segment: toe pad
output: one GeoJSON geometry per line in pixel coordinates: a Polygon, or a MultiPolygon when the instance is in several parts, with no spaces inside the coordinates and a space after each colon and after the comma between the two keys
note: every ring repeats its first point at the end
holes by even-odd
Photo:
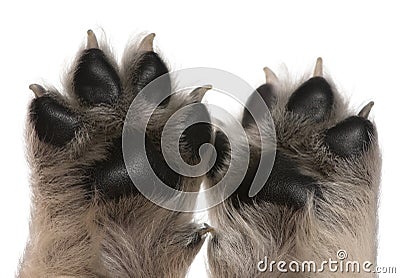
{"type": "Polygon", "coordinates": [[[374,135],[374,128],[371,122],[364,118],[356,116],[352,116],[339,123],[335,126],[329,129],[326,133],[325,141],[332,152],[333,152],[340,156],[344,157],[360,153],[366,148],[368,147],[371,141],[372,135],[374,135]]]}
{"type": "Polygon", "coordinates": [[[307,117],[314,120],[316,122],[320,122],[328,117],[332,108],[333,102],[333,93],[330,85],[324,78],[320,77],[313,77],[301,85],[291,96],[288,102],[287,107],[288,110],[296,114],[307,117]]]}

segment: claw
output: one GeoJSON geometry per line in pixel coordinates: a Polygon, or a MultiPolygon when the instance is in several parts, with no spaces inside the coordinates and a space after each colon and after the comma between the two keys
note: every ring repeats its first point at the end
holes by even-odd
{"type": "Polygon", "coordinates": [[[96,37],[93,31],[89,29],[87,32],[87,48],[90,49],[95,48],[99,48],[98,42],[96,37]]]}
{"type": "Polygon", "coordinates": [[[152,52],[153,50],[153,43],[155,35],[155,33],[151,33],[147,35],[146,35],[141,42],[138,48],[138,51],[141,52],[152,52]]]}
{"type": "Polygon", "coordinates": [[[203,223],[203,227],[198,231],[199,235],[202,237],[208,233],[211,232],[209,233],[213,233],[215,231],[214,228],[213,228],[207,224],[205,223],[203,223]]]}
{"type": "Polygon", "coordinates": [[[36,97],[40,97],[44,95],[46,92],[46,91],[41,85],[35,84],[31,84],[30,86],[29,84],[29,89],[32,90],[36,97]]]}
{"type": "Polygon", "coordinates": [[[314,72],[313,76],[316,77],[322,77],[323,75],[323,61],[321,57],[318,57],[315,65],[314,72]]]}
{"type": "Polygon", "coordinates": [[[266,82],[267,83],[269,83],[273,85],[277,85],[279,82],[279,81],[277,77],[273,71],[267,67],[264,67],[263,70],[265,74],[266,82]]]}
{"type": "Polygon", "coordinates": [[[212,85],[205,85],[201,87],[199,87],[193,90],[190,94],[195,100],[196,102],[200,102],[203,98],[205,94],[208,90],[212,89],[212,85]]]}
{"type": "Polygon", "coordinates": [[[372,101],[370,102],[362,108],[358,115],[360,117],[367,119],[372,108],[374,104],[374,102],[372,101]]]}

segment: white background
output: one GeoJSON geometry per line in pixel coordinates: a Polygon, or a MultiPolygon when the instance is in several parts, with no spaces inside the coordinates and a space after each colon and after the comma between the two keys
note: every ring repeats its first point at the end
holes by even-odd
{"type": "MultiPolygon", "coordinates": [[[[98,35],[103,27],[119,58],[127,41],[140,32],[155,32],[157,46],[170,63],[173,69],[202,66],[219,68],[236,74],[256,87],[263,82],[263,66],[269,66],[279,74],[283,62],[295,78],[312,69],[316,57],[323,56],[327,70],[333,77],[340,89],[351,99],[350,103],[356,111],[372,99],[376,102],[371,114],[377,123],[380,142],[383,153],[383,169],[382,192],[380,204],[380,232],[379,265],[384,266],[396,266],[400,273],[399,219],[398,142],[400,55],[400,15],[396,2],[378,1],[292,1],[261,2],[244,1],[236,5],[231,1],[198,1],[194,2],[154,1],[93,1],[15,1],[0,5],[1,54],[0,63],[1,158],[0,223],[0,277],[13,277],[28,234],[29,202],[28,176],[29,172],[25,162],[23,132],[27,106],[33,95],[28,89],[29,83],[51,83],[60,89],[60,76],[85,38],[87,28],[93,28],[98,35]]],[[[201,256],[196,260],[189,277],[206,277],[201,256]]]]}

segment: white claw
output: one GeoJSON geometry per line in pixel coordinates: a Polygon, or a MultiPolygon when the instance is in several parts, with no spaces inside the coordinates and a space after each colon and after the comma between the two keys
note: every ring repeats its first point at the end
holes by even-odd
{"type": "Polygon", "coordinates": [[[316,62],[313,76],[316,77],[322,77],[323,75],[323,61],[321,57],[318,57],[316,62]]]}
{"type": "Polygon", "coordinates": [[[205,85],[201,87],[199,87],[193,90],[190,94],[195,100],[196,102],[200,102],[203,98],[206,92],[212,89],[212,85],[205,85]]]}
{"type": "Polygon", "coordinates": [[[35,84],[31,84],[29,87],[30,90],[34,93],[36,97],[40,97],[44,95],[46,92],[46,91],[41,85],[35,84]]]}
{"type": "Polygon", "coordinates": [[[277,86],[279,82],[278,78],[277,77],[273,71],[269,68],[268,67],[264,67],[263,70],[265,74],[266,82],[267,83],[271,84],[275,86],[277,86]]]}
{"type": "Polygon", "coordinates": [[[202,228],[199,231],[199,235],[202,237],[208,233],[214,234],[213,233],[215,232],[214,228],[205,223],[204,223],[202,228]]]}
{"type": "Polygon", "coordinates": [[[155,33],[151,33],[147,35],[142,39],[142,40],[138,48],[138,51],[141,52],[145,52],[154,51],[153,46],[153,42],[155,37],[155,33]]]}
{"type": "Polygon", "coordinates": [[[93,31],[89,29],[87,32],[87,48],[90,49],[95,48],[99,48],[98,42],[96,37],[93,31]]]}
{"type": "Polygon", "coordinates": [[[374,103],[375,102],[371,101],[362,108],[358,115],[359,117],[363,117],[363,118],[367,119],[372,108],[374,104],[374,103]]]}

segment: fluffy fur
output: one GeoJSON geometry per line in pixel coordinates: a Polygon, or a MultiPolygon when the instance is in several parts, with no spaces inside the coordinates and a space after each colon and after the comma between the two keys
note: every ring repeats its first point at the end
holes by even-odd
{"type": "MultiPolygon", "coordinates": [[[[320,186],[322,198],[310,195],[306,205],[298,209],[257,199],[249,203],[240,202],[234,206],[234,196],[210,211],[211,223],[216,229],[208,245],[209,271],[211,277],[339,277],[345,276],[368,277],[376,275],[360,272],[362,274],[331,272],[326,269],[323,273],[303,272],[291,272],[285,273],[277,271],[276,264],[273,271],[260,272],[257,268],[257,263],[267,257],[269,261],[286,261],[286,270],[290,261],[300,262],[314,260],[318,269],[322,261],[331,259],[339,261],[336,253],[340,250],[345,250],[350,261],[358,260],[361,264],[367,260],[376,265],[376,256],[377,206],[380,177],[380,153],[375,136],[368,149],[355,156],[341,158],[331,152],[324,142],[325,131],[355,113],[350,110],[331,82],[334,95],[334,104],[329,116],[325,121],[317,123],[288,111],[287,104],[290,96],[305,80],[299,82],[279,82],[275,87],[276,103],[270,111],[276,130],[277,149],[299,165],[299,171],[316,179],[320,186]]],[[[229,147],[224,146],[219,150],[226,159],[220,159],[220,164],[214,177],[208,181],[208,186],[213,186],[229,167],[229,147]]],[[[250,145],[254,153],[260,153],[259,131],[253,124],[246,128],[250,145]]],[[[264,122],[259,128],[268,130],[268,123],[264,122]]]]}
{"type": "MultiPolygon", "coordinates": [[[[74,77],[85,49],[81,49],[74,64],[65,79],[63,92],[49,87],[44,94],[79,116],[80,125],[73,139],[62,146],[56,146],[39,138],[31,112],[28,116],[26,137],[31,174],[32,203],[30,237],[18,271],[18,277],[183,277],[204,242],[204,229],[193,221],[192,214],[169,211],[154,204],[141,195],[134,193],[111,199],[98,189],[90,174],[97,163],[110,157],[114,139],[120,138],[128,107],[139,91],[137,84],[143,59],[139,44],[133,44],[127,48],[119,68],[107,44],[101,42],[100,47],[112,68],[116,70],[124,94],[113,104],[87,105],[81,101],[75,90],[74,77]]],[[[331,152],[324,141],[326,131],[354,113],[329,81],[333,89],[334,102],[328,118],[317,123],[288,111],[287,104],[292,93],[302,82],[281,82],[275,85],[277,100],[270,112],[275,126],[278,151],[298,165],[298,172],[317,180],[322,196],[309,194],[305,206],[297,208],[259,199],[248,202],[237,202],[235,195],[210,210],[210,218],[215,229],[208,245],[209,272],[211,277],[318,277],[322,276],[339,277],[342,273],[291,273],[259,272],[256,264],[266,257],[271,261],[315,261],[317,265],[330,258],[337,259],[336,252],[344,249],[349,256],[347,260],[370,261],[376,264],[376,217],[380,170],[380,154],[375,135],[368,147],[355,156],[340,157],[331,152]]],[[[146,133],[159,152],[161,132],[167,120],[174,112],[187,105],[202,101],[197,94],[179,94],[171,97],[167,105],[159,107],[151,117],[146,133]]],[[[218,152],[217,163],[207,175],[207,186],[213,186],[225,175],[231,161],[241,157],[231,157],[230,149],[220,137],[219,131],[214,130],[214,143],[218,152]]],[[[246,126],[247,141],[237,136],[230,143],[240,150],[249,144],[253,161],[261,153],[258,127],[271,132],[270,124],[266,121],[259,127],[252,125],[246,126]]],[[[190,135],[186,134],[181,141],[182,157],[190,164],[198,164],[197,148],[190,144],[190,135]]],[[[197,191],[204,177],[194,178],[180,177],[178,188],[187,191],[197,191]]],[[[152,105],[145,100],[132,108],[137,115],[150,116],[152,105]]],[[[235,174],[228,182],[235,182],[235,174]]],[[[181,117],[193,117],[188,113],[181,117]]],[[[209,132],[208,126],[202,131],[209,132]]]]}
{"type": "MultiPolygon", "coordinates": [[[[47,88],[45,95],[49,96],[78,115],[81,125],[73,139],[64,146],[60,147],[41,141],[37,135],[31,113],[29,114],[26,131],[27,152],[31,170],[32,207],[29,240],[18,271],[18,277],[185,277],[188,268],[204,241],[202,227],[192,221],[192,213],[183,213],[166,210],[154,204],[139,194],[131,194],[111,201],[97,189],[96,184],[91,184],[90,170],[96,162],[107,159],[114,139],[121,135],[126,112],[133,98],[138,93],[132,80],[139,78],[138,65],[141,61],[142,54],[138,48],[138,44],[134,44],[127,49],[123,59],[123,66],[117,71],[123,87],[123,94],[117,102],[111,105],[104,104],[91,106],[86,105],[79,100],[74,89],[74,76],[80,65],[80,58],[85,49],[81,49],[74,64],[65,79],[64,90],[61,94],[53,88],[47,88]]],[[[188,95],[172,96],[167,106],[157,110],[149,125],[148,136],[157,143],[158,138],[154,137],[163,126],[169,115],[187,104],[200,101],[188,95]]],[[[202,178],[180,180],[179,188],[197,190],[202,178]]],[[[105,42],[99,44],[113,68],[118,69],[117,64],[105,42]]],[[[141,103],[132,109],[141,115],[148,113],[149,103],[141,103]]],[[[188,159],[192,157],[191,153],[183,153],[188,159]]]]}

